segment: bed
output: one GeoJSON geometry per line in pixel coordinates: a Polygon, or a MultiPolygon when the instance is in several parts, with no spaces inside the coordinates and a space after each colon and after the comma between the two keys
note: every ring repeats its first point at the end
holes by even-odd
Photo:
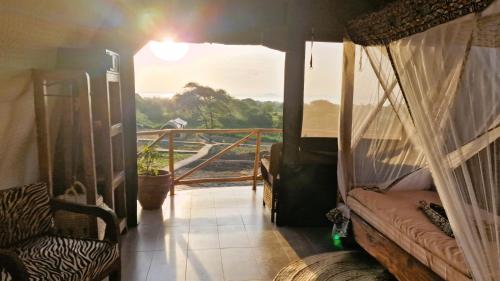
{"type": "Polygon", "coordinates": [[[455,239],[444,234],[439,228],[432,224],[418,207],[418,202],[422,200],[439,204],[440,202],[437,192],[431,191],[396,191],[384,193],[366,190],[361,188],[354,188],[347,197],[347,204],[353,212],[353,225],[356,241],[371,254],[377,258],[400,280],[431,280],[472,281],[462,253],[457,244],[455,239]],[[381,251],[387,251],[388,255],[376,255],[381,251]],[[433,271],[424,273],[422,270],[433,271]],[[400,255],[407,255],[406,259],[400,255]]]}

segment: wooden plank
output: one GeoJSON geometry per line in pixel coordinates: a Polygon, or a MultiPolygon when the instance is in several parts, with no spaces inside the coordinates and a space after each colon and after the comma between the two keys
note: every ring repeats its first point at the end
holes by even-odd
{"type": "Polygon", "coordinates": [[[260,151],[261,137],[261,133],[260,131],[256,131],[256,144],[255,157],[253,171],[253,190],[256,190],[258,172],[260,164],[260,151]]]}
{"type": "Polygon", "coordinates": [[[355,239],[357,243],[363,247],[368,253],[374,257],[396,277],[399,281],[442,281],[444,280],[415,258],[405,251],[392,241],[386,237],[356,214],[351,211],[351,217],[355,239]]]}
{"type": "Polygon", "coordinates": [[[255,134],[253,132],[251,133],[245,137],[234,143],[228,147],[220,151],[220,152],[206,160],[206,161],[200,164],[187,172],[178,178],[177,181],[182,179],[201,169],[205,167],[213,161],[217,159],[227,152],[228,151],[246,141],[252,136],[255,134]]]}
{"type": "Polygon", "coordinates": [[[249,181],[254,179],[254,175],[249,175],[247,176],[236,177],[216,178],[205,178],[195,179],[181,180],[177,180],[176,184],[197,184],[201,183],[224,182],[232,182],[249,181]]]}

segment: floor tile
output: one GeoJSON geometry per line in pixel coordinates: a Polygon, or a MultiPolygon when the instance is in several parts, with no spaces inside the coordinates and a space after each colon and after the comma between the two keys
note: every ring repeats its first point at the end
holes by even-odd
{"type": "Polygon", "coordinates": [[[122,272],[124,281],[183,280],[225,281],[230,280],[272,280],[278,271],[292,261],[310,255],[330,250],[329,228],[301,228],[277,227],[270,222],[269,210],[262,206],[262,186],[255,192],[248,187],[225,187],[176,190],[176,196],[169,196],[160,210],[138,210],[139,227],[130,229],[122,238],[122,272]]]}
{"type": "Polygon", "coordinates": [[[150,268],[147,279],[149,281],[155,280],[170,281],[185,280],[185,275],[187,263],[187,252],[182,251],[178,252],[159,251],[154,253],[150,268]]]}
{"type": "Polygon", "coordinates": [[[262,280],[262,275],[253,252],[252,248],[230,248],[228,249],[222,249],[221,252],[223,268],[225,280],[237,281],[244,280],[262,280]]]}
{"type": "Polygon", "coordinates": [[[126,252],[122,250],[122,280],[127,281],[142,281],[146,280],[148,272],[149,271],[154,253],[152,252],[126,252]]]}
{"type": "Polygon", "coordinates": [[[191,216],[190,225],[193,226],[216,226],[217,224],[215,208],[194,208],[196,209],[191,209],[191,216]]]}
{"type": "Polygon", "coordinates": [[[219,238],[221,248],[249,247],[251,247],[250,241],[243,225],[230,225],[226,226],[218,226],[219,238]]]}
{"type": "Polygon", "coordinates": [[[221,253],[220,249],[210,249],[206,250],[190,250],[188,253],[186,276],[186,281],[195,281],[199,280],[208,281],[220,281],[224,280],[223,269],[222,264],[221,253]]]}
{"type": "Polygon", "coordinates": [[[215,207],[213,195],[212,197],[211,193],[207,193],[206,195],[194,195],[190,198],[192,198],[191,204],[191,208],[213,208],[215,207]]]}
{"type": "Polygon", "coordinates": [[[217,225],[243,225],[243,221],[238,208],[218,208],[217,207],[216,212],[217,225]]]}
{"type": "Polygon", "coordinates": [[[220,246],[217,226],[191,226],[189,236],[188,249],[210,249],[219,248],[220,246]]]}

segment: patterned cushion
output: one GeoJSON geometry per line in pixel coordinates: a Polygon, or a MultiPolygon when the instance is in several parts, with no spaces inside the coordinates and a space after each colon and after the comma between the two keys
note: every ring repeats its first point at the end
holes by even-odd
{"type": "Polygon", "coordinates": [[[0,280],[3,281],[11,281],[12,279],[12,277],[8,273],[4,271],[4,269],[0,267],[0,280]]]}
{"type": "MultiPolygon", "coordinates": [[[[114,244],[106,241],[75,239],[47,235],[26,241],[9,250],[16,252],[28,271],[30,281],[46,280],[57,281],[84,281],[93,280],[116,260],[119,256],[118,244],[114,244]]],[[[0,268],[0,281],[11,281],[5,271],[0,268]]]]}
{"type": "Polygon", "coordinates": [[[9,189],[0,191],[0,248],[4,248],[35,236],[46,233],[53,227],[53,219],[50,210],[48,189],[46,183],[38,183],[9,189]]]}

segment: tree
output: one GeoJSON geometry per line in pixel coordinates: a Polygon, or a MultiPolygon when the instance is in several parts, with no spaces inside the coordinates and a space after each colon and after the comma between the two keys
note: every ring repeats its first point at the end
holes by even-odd
{"type": "Polygon", "coordinates": [[[232,99],[224,90],[218,90],[192,82],[190,82],[184,86],[184,92],[181,94],[174,95],[174,103],[175,103],[186,111],[190,111],[194,113],[195,117],[208,129],[213,129],[220,125],[219,118],[226,114],[230,113],[231,109],[228,105],[232,99]]]}

